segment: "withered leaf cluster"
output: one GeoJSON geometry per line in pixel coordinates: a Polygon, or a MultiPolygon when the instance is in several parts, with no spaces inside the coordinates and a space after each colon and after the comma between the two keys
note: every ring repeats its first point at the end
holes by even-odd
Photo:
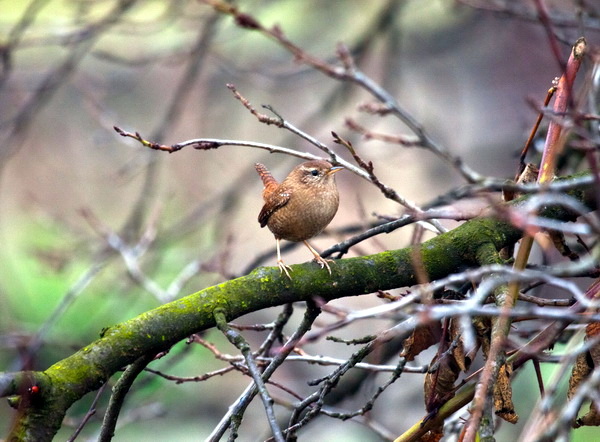
{"type": "MultiPolygon", "coordinates": [[[[567,396],[570,401],[573,398],[579,388],[589,376],[595,368],[600,366],[600,343],[598,339],[600,336],[600,323],[590,323],[586,328],[585,342],[593,341],[588,350],[578,355],[569,380],[569,386],[567,396]]],[[[592,402],[587,413],[583,416],[575,420],[572,425],[576,428],[583,426],[600,426],[600,411],[597,403],[592,402]]]]}
{"type": "MultiPolygon", "coordinates": [[[[460,380],[461,374],[470,374],[472,362],[480,350],[484,358],[488,357],[490,349],[491,327],[491,319],[486,317],[473,317],[472,324],[476,334],[476,347],[466,351],[458,318],[453,318],[441,323],[437,322],[419,327],[405,340],[403,350],[400,355],[410,361],[414,360],[416,356],[431,346],[438,345],[438,349],[429,364],[430,368],[426,375],[424,385],[424,399],[427,411],[433,416],[442,405],[454,396],[456,391],[462,384],[460,380]]],[[[512,365],[503,359],[498,369],[497,379],[493,386],[493,404],[496,415],[511,423],[516,423],[518,418],[512,399],[511,377],[512,365]]],[[[439,440],[443,435],[441,424],[426,435],[427,440],[439,440]]]]}

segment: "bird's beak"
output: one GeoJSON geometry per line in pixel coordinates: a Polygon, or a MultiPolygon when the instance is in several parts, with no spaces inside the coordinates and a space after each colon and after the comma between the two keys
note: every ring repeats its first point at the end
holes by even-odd
{"type": "Polygon", "coordinates": [[[327,172],[327,175],[332,175],[337,172],[344,169],[344,167],[338,166],[333,166],[335,167],[331,167],[327,172]]]}

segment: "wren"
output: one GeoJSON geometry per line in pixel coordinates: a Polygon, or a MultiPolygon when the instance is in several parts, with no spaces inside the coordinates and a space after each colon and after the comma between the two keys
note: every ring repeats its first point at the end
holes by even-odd
{"type": "Polygon", "coordinates": [[[291,268],[284,263],[281,257],[280,242],[283,239],[294,242],[303,242],[308,248],[321,268],[326,268],[331,275],[331,270],[327,261],[306,241],[319,234],[331,221],[337,212],[339,204],[339,196],[334,174],[343,168],[334,166],[325,160],[314,160],[305,162],[295,167],[280,184],[263,164],[256,163],[255,167],[262,180],[264,187],[262,194],[264,201],[264,205],[258,216],[258,220],[262,228],[266,225],[275,236],[277,253],[277,264],[281,272],[291,279],[289,272],[291,268]]]}

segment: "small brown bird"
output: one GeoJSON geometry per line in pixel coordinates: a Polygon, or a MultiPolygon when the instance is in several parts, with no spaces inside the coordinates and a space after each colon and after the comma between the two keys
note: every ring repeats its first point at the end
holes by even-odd
{"type": "Polygon", "coordinates": [[[331,275],[330,264],[306,241],[318,234],[330,223],[337,211],[339,204],[339,196],[335,180],[334,174],[344,168],[332,166],[329,162],[321,160],[314,160],[305,162],[295,167],[282,182],[278,183],[265,166],[257,162],[255,166],[264,184],[263,194],[264,204],[258,218],[261,227],[268,226],[269,230],[274,234],[276,241],[278,267],[291,279],[289,272],[291,268],[284,263],[281,257],[280,246],[280,239],[296,242],[302,241],[309,249],[320,266],[327,269],[331,275]]]}

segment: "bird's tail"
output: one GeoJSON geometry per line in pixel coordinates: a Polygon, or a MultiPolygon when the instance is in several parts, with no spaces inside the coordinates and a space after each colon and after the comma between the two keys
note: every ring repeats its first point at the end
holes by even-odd
{"type": "Polygon", "coordinates": [[[260,163],[255,163],[255,167],[264,185],[263,196],[270,194],[279,184],[275,178],[272,175],[268,169],[264,165],[260,163]]]}

